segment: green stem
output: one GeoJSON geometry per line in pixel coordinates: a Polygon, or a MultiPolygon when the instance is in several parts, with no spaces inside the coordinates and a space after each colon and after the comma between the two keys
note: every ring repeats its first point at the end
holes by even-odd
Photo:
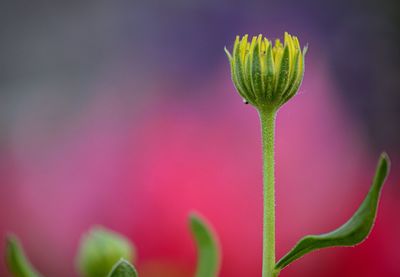
{"type": "Polygon", "coordinates": [[[263,258],[262,277],[272,277],[277,276],[278,273],[274,271],[275,263],[275,190],[274,161],[274,148],[276,110],[260,110],[259,112],[261,123],[262,134],[263,156],[264,165],[263,166],[263,182],[264,202],[263,225],[263,258]]]}

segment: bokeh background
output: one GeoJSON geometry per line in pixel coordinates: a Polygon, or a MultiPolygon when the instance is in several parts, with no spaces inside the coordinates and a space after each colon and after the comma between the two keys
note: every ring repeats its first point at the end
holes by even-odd
{"type": "MultiPolygon", "coordinates": [[[[329,231],[347,220],[367,193],[379,154],[384,149],[392,159],[392,171],[384,189],[376,224],[368,240],[358,247],[323,250],[306,256],[283,271],[281,276],[400,276],[400,181],[399,177],[400,131],[400,30],[399,1],[346,0],[326,1],[259,1],[251,0],[221,1],[208,0],[196,1],[48,1],[1,1],[0,14],[0,247],[4,249],[4,235],[12,231],[20,237],[34,265],[46,276],[75,277],[74,259],[80,236],[94,224],[102,224],[127,236],[135,242],[139,255],[137,265],[142,277],[191,277],[195,266],[195,249],[187,227],[187,214],[194,209],[211,221],[220,236],[223,252],[222,277],[261,276],[261,234],[262,215],[260,131],[256,110],[242,102],[231,84],[228,64],[222,47],[230,48],[237,34],[264,34],[271,38],[281,37],[285,30],[297,35],[303,44],[309,43],[304,81],[298,95],[279,112],[277,125],[277,251],[280,258],[302,235],[329,231]]],[[[0,276],[8,276],[1,258],[0,276]]]]}

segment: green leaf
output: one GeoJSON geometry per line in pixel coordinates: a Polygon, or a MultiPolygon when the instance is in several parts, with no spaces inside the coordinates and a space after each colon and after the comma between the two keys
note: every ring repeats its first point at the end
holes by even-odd
{"type": "Polygon", "coordinates": [[[7,266],[11,274],[15,277],[42,277],[33,267],[27,258],[21,245],[17,237],[13,235],[9,235],[6,239],[6,253],[5,257],[7,266]]]}
{"type": "Polygon", "coordinates": [[[126,260],[124,259],[120,259],[113,267],[110,272],[108,276],[109,277],[136,277],[139,275],[133,265],[126,260]]]}
{"type": "Polygon", "coordinates": [[[219,243],[216,234],[210,225],[203,218],[193,212],[189,217],[189,223],[192,234],[196,242],[198,254],[198,258],[196,272],[195,277],[217,277],[219,272],[221,256],[220,251],[219,243]]]}
{"type": "Polygon", "coordinates": [[[276,272],[278,272],[295,260],[312,251],[318,249],[336,246],[353,246],[358,244],[365,240],[369,234],[373,226],[375,218],[381,190],[389,171],[390,163],[389,159],[386,153],[382,153],[380,157],[374,178],[370,189],[366,197],[352,217],[344,224],[342,226],[331,232],[319,235],[309,235],[302,238],[291,251],[278,261],[275,267],[276,272]]]}

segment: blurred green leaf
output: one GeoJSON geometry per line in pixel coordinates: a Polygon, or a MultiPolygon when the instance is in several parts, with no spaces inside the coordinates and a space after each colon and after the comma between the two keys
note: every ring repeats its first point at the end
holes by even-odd
{"type": "Polygon", "coordinates": [[[120,234],[100,226],[95,226],[88,232],[83,235],[81,240],[77,258],[77,266],[80,274],[85,277],[106,277],[114,265],[122,258],[130,262],[134,262],[136,254],[135,248],[128,238],[125,237],[120,234]]]}
{"type": "Polygon", "coordinates": [[[5,257],[7,266],[12,276],[17,277],[42,277],[33,267],[27,258],[21,245],[17,237],[13,235],[9,235],[6,239],[6,253],[5,257]]]}
{"type": "Polygon", "coordinates": [[[113,267],[110,272],[108,276],[109,277],[137,277],[138,275],[134,266],[124,259],[120,259],[113,267]]]}
{"type": "Polygon", "coordinates": [[[195,277],[217,277],[219,272],[220,264],[221,257],[219,243],[216,234],[208,223],[198,215],[193,212],[189,217],[189,223],[192,234],[196,242],[198,254],[198,258],[196,272],[195,277]]]}
{"type": "Polygon", "coordinates": [[[337,246],[353,246],[360,243],[366,239],[373,226],[375,218],[381,190],[389,171],[390,163],[389,159],[386,153],[382,153],[380,157],[374,178],[370,189],[366,197],[358,209],[354,214],[347,222],[337,229],[331,232],[319,235],[309,235],[302,238],[291,251],[278,261],[275,267],[277,273],[285,267],[295,260],[312,251],[323,248],[337,246]]]}

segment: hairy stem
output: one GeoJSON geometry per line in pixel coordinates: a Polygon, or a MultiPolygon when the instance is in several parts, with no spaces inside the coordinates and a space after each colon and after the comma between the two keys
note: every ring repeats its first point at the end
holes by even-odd
{"type": "Polygon", "coordinates": [[[272,277],[277,276],[277,272],[274,271],[275,261],[275,186],[274,163],[274,148],[276,110],[260,110],[259,113],[261,122],[263,154],[263,191],[264,201],[263,224],[263,258],[262,277],[272,277]]]}

